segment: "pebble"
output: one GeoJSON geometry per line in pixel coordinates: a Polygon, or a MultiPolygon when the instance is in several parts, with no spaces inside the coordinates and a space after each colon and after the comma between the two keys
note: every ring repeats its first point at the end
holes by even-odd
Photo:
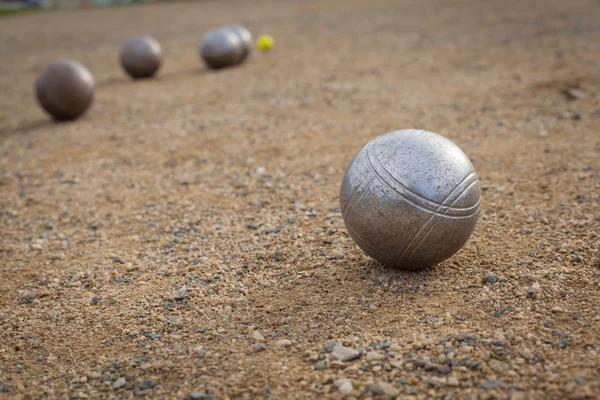
{"type": "Polygon", "coordinates": [[[139,388],[140,390],[151,389],[155,387],[156,387],[157,383],[154,379],[147,379],[149,380],[144,380],[139,383],[139,388]]]}
{"type": "Polygon", "coordinates": [[[392,397],[396,397],[398,394],[398,390],[391,385],[387,383],[383,382],[379,382],[374,385],[371,388],[374,394],[379,395],[392,397]]]}
{"type": "Polygon", "coordinates": [[[266,346],[262,343],[257,343],[251,346],[251,351],[255,353],[264,351],[266,350],[266,346]]]}
{"type": "Polygon", "coordinates": [[[182,287],[176,290],[172,293],[172,299],[176,301],[181,301],[185,300],[188,296],[188,293],[186,285],[183,285],[182,287]]]}
{"type": "Polygon", "coordinates": [[[497,283],[499,279],[498,276],[492,274],[488,274],[486,277],[486,282],[490,284],[493,284],[497,283]]]}
{"type": "Polygon", "coordinates": [[[335,348],[336,347],[341,345],[341,343],[337,342],[331,342],[324,345],[323,348],[326,353],[331,353],[335,348]]]}
{"type": "Polygon", "coordinates": [[[377,361],[381,360],[385,358],[383,355],[376,352],[368,352],[366,355],[367,362],[368,361],[377,361]]]}
{"type": "Polygon", "coordinates": [[[253,339],[256,341],[264,342],[265,340],[264,336],[257,330],[254,330],[251,335],[251,339],[253,339]]]}
{"type": "Polygon", "coordinates": [[[481,388],[484,389],[488,390],[501,388],[504,384],[502,381],[489,381],[480,385],[481,388]]]}
{"type": "Polygon", "coordinates": [[[531,287],[530,286],[529,293],[530,295],[534,295],[540,288],[540,286],[539,282],[534,282],[531,287]]]}
{"type": "Polygon", "coordinates": [[[12,388],[11,387],[11,386],[4,384],[1,387],[0,392],[5,393],[10,392],[12,388]]]}
{"type": "Polygon", "coordinates": [[[453,376],[449,377],[448,376],[447,382],[448,386],[454,387],[458,387],[459,386],[459,382],[457,378],[453,376]]]}
{"type": "Polygon", "coordinates": [[[126,379],[122,377],[120,377],[114,382],[113,387],[114,389],[118,389],[122,387],[126,384],[126,379]]]}
{"type": "Polygon", "coordinates": [[[188,399],[191,400],[206,400],[210,399],[210,396],[204,392],[197,391],[189,394],[188,399]]]}
{"type": "Polygon", "coordinates": [[[353,386],[351,382],[349,380],[345,380],[338,386],[339,390],[342,394],[347,395],[351,394],[353,390],[353,386]]]}
{"type": "Polygon", "coordinates": [[[276,345],[280,347],[288,347],[292,346],[292,341],[288,339],[282,339],[277,341],[276,340],[275,345],[276,345]]]}
{"type": "Polygon", "coordinates": [[[582,99],[586,97],[586,94],[579,90],[575,88],[569,88],[564,91],[564,94],[570,99],[575,100],[582,99]]]}
{"type": "Polygon", "coordinates": [[[343,361],[350,361],[356,359],[360,356],[360,354],[357,350],[340,345],[336,346],[332,352],[332,357],[338,360],[343,361]]]}

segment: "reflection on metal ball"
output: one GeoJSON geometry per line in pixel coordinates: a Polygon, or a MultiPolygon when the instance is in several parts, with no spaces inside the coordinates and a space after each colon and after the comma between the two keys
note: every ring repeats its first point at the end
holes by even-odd
{"type": "Polygon", "coordinates": [[[243,49],[242,61],[248,56],[252,48],[252,35],[249,30],[245,27],[241,25],[227,25],[222,28],[232,30],[237,34],[241,41],[243,49]]]}
{"type": "Polygon", "coordinates": [[[468,157],[451,141],[435,133],[416,129],[407,129],[387,133],[371,141],[356,154],[348,167],[342,182],[340,198],[342,215],[349,234],[363,251],[384,265],[404,269],[419,269],[428,267],[444,261],[462,248],[472,234],[479,216],[481,191],[478,178],[468,157]]]}
{"type": "Polygon", "coordinates": [[[202,39],[200,44],[199,51],[201,56],[208,66],[212,68],[221,68],[235,65],[241,62],[243,58],[243,46],[240,37],[232,29],[215,29],[206,33],[202,39]]]}
{"type": "Polygon", "coordinates": [[[145,78],[153,76],[157,72],[161,65],[162,59],[162,53],[160,44],[156,40],[151,37],[137,37],[129,40],[122,46],[120,53],[120,58],[121,64],[125,71],[133,78],[145,78]]]}
{"type": "Polygon", "coordinates": [[[93,99],[95,82],[93,77],[89,70],[80,63],[70,60],[59,60],[48,65],[39,74],[35,83],[35,89],[37,100],[44,109],[48,113],[58,120],[64,120],[75,119],[85,112],[91,104],[93,99]]]}

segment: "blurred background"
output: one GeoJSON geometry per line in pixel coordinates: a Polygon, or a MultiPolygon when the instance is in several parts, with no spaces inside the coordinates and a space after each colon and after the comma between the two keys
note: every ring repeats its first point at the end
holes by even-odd
{"type": "Polygon", "coordinates": [[[27,10],[47,8],[72,8],[87,7],[99,5],[128,4],[133,3],[152,2],[155,0],[0,0],[0,13],[12,13],[27,10]]]}

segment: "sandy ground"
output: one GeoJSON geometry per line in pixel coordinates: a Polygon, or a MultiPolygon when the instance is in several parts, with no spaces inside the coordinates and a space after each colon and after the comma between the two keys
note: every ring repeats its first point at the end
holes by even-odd
{"type": "Polygon", "coordinates": [[[153,398],[157,399],[368,398],[564,399],[600,398],[600,4],[594,0],[481,1],[459,0],[241,1],[193,2],[28,14],[0,21],[0,399],[153,398]],[[338,207],[339,184],[349,160],[368,140],[391,130],[413,127],[435,131],[455,141],[472,158],[483,187],[482,215],[472,239],[455,257],[427,271],[409,273],[381,267],[362,253],[347,234],[338,207]],[[67,56],[87,64],[97,79],[96,99],[90,112],[76,122],[55,124],[36,106],[32,86],[36,75],[49,61],[67,56]],[[216,72],[206,71],[194,51],[201,34],[217,24],[243,22],[256,34],[271,33],[278,45],[270,54],[254,53],[242,67],[216,72]],[[117,65],[118,48],[127,37],[138,34],[153,34],[163,45],[166,61],[157,79],[131,82],[117,65]],[[334,360],[336,341],[360,353],[351,361],[334,360]]]}

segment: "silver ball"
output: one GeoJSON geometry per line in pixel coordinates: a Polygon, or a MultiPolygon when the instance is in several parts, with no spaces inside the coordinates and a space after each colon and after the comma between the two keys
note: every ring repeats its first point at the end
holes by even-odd
{"type": "Polygon", "coordinates": [[[235,65],[241,62],[243,58],[243,46],[240,37],[230,29],[215,29],[206,33],[202,39],[199,47],[199,51],[201,56],[209,67],[214,68],[221,68],[235,65]]]}
{"type": "Polygon", "coordinates": [[[91,104],[93,99],[95,82],[93,77],[89,70],[80,63],[70,60],[60,60],[52,63],[45,67],[39,74],[35,83],[35,90],[37,99],[43,109],[55,118],[59,120],[64,120],[75,119],[85,112],[91,104]]]}
{"type": "Polygon", "coordinates": [[[120,53],[120,60],[123,68],[132,78],[145,78],[153,76],[157,72],[161,65],[162,59],[162,52],[160,44],[153,37],[138,37],[128,40],[122,47],[120,53]]]}
{"type": "Polygon", "coordinates": [[[242,60],[244,60],[249,54],[252,48],[252,35],[250,31],[245,27],[241,25],[234,24],[232,25],[227,25],[222,28],[225,29],[230,29],[236,33],[240,39],[243,47],[243,53],[242,60]]]}
{"type": "Polygon", "coordinates": [[[404,269],[419,269],[429,267],[445,260],[454,254],[466,243],[473,231],[479,216],[481,191],[478,178],[468,157],[451,141],[435,133],[416,129],[407,129],[387,133],[371,141],[356,154],[348,167],[342,182],[340,198],[342,215],[349,234],[363,251],[384,265],[404,269]]]}

